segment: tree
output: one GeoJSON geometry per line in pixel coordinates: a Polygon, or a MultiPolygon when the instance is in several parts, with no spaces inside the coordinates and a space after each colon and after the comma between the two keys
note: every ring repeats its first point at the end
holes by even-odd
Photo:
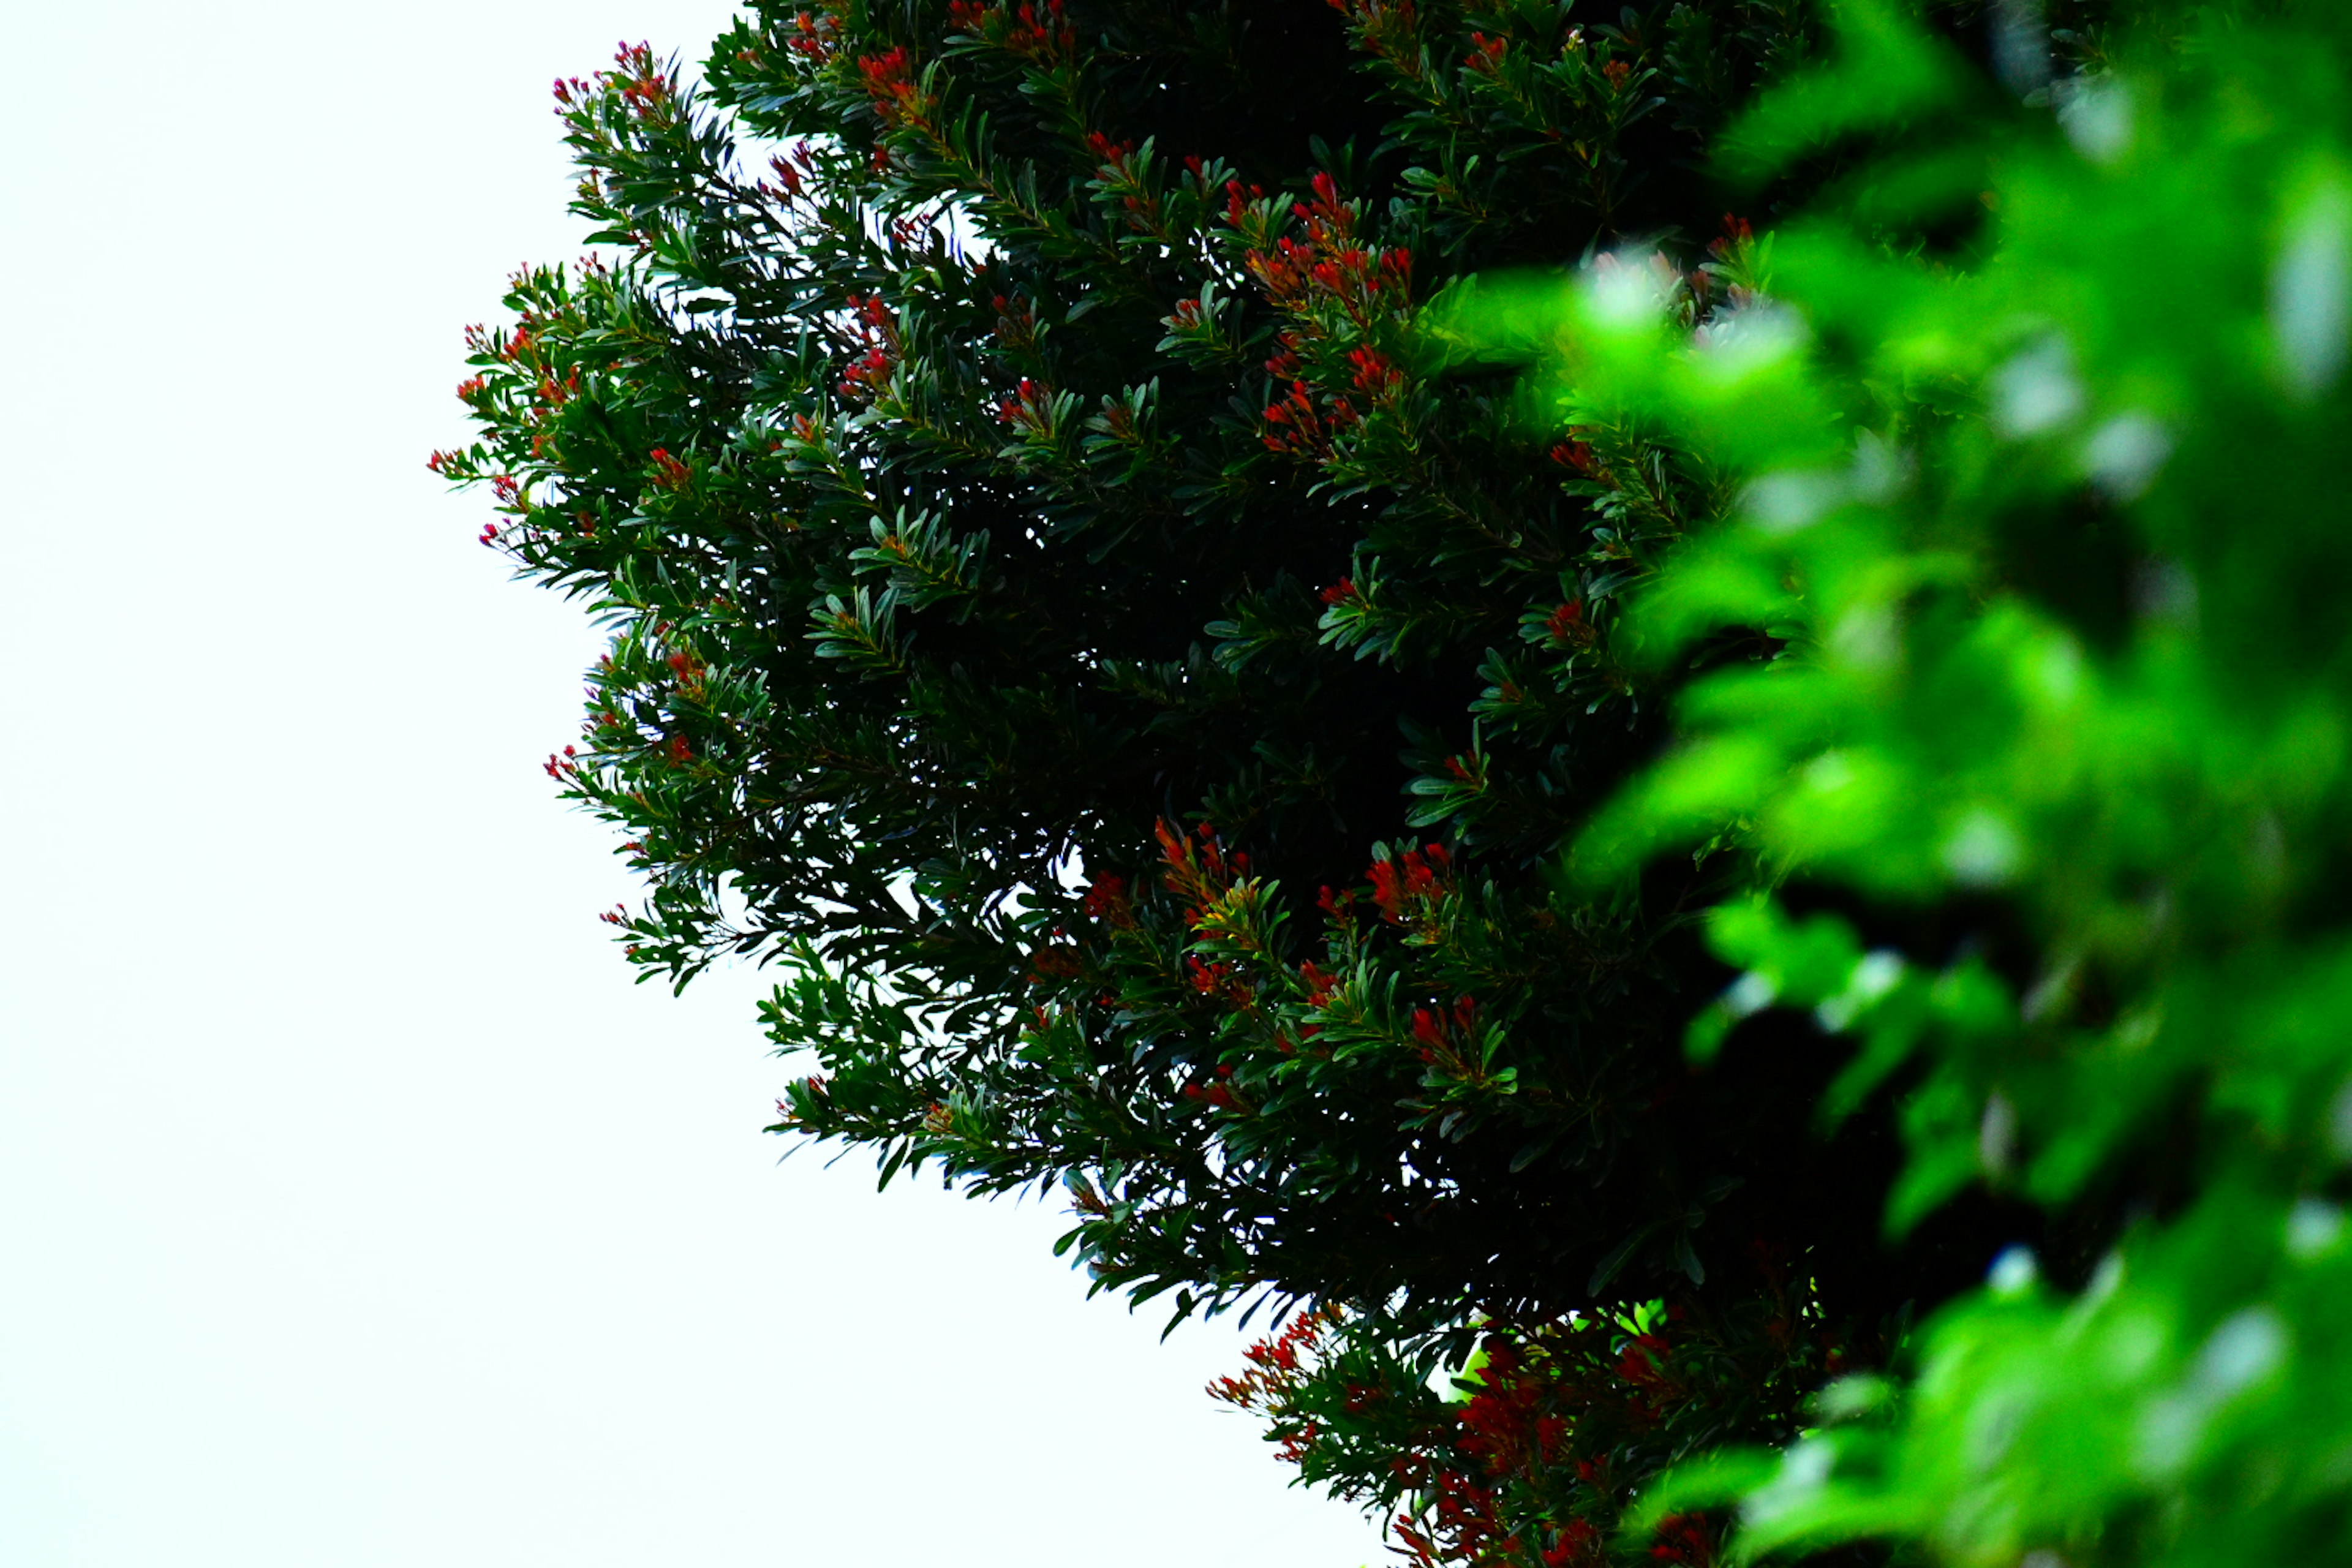
{"type": "MultiPolygon", "coordinates": [[[[643,47],[557,90],[603,260],[517,278],[512,328],[473,337],[478,444],[436,464],[499,491],[490,542],[611,619],[583,742],[548,763],[569,794],[623,826],[651,900],[611,915],[633,960],[679,983],[729,951],[785,967],[768,1025],[814,1069],[782,1102],[780,1131],[874,1146],[884,1175],[931,1163],[974,1193],[1061,1184],[1098,1286],[1198,1309],[1304,1306],[1223,1394],[1261,1411],[1309,1478],[1400,1514],[1400,1540],[1424,1561],[1598,1562],[1637,1491],[1645,1545],[1688,1562],[1714,1555],[1730,1500],[1770,1540],[1771,1486],[1731,1459],[1660,1488],[1661,1468],[1730,1443],[1794,1454],[1830,1378],[1900,1371],[1915,1316],[1955,1298],[2013,1240],[2063,1286],[2087,1281],[2179,1146],[2133,1105],[2179,1105],[2184,1074],[2097,1080],[2123,1110],[2069,1143],[2063,1074],[2016,1089],[1984,1069],[2053,1046],[2013,1023],[2043,961],[2120,917],[2012,893],[2035,845],[2101,838],[2122,775],[2090,772],[2047,833],[1952,806],[1958,779],[2031,786],[2049,737],[2008,728],[1962,666],[1921,693],[1836,682],[1847,584],[1895,638],[1926,626],[1967,647],[1990,596],[2128,644],[2131,561],[2105,468],[2020,468],[1976,389],[2043,385],[1984,303],[2126,286],[2046,247],[2012,268],[1978,193],[2063,200],[2071,149],[2015,37],[1958,5],[1933,8],[1974,61],[1893,15],[1850,6],[1825,75],[1809,74],[1811,11],[1757,0],[1631,7],[1607,25],[1548,4],[957,5],[756,9],[712,54],[707,107],[643,47]],[[1912,741],[1870,815],[1823,811],[1784,781],[1833,782],[1814,739],[1840,723],[1912,741]],[[1919,542],[1817,524],[1870,513],[1866,463],[1929,475],[1919,542]],[[1747,223],[1817,203],[1845,216],[1844,251],[1747,223]],[[1582,293],[1511,294],[1496,274],[1584,261],[1582,293]],[[2074,1152],[2072,1181],[2005,1178],[2042,1139],[2074,1152]],[[1945,364],[1887,356],[1928,330],[1972,346],[1945,364]],[[1738,517],[1814,521],[1743,552],[1738,517]],[[1819,353],[1785,351],[1795,310],[1822,325],[1819,353]],[[1522,370],[1559,363],[1562,391],[1529,398],[1522,370]]],[[[2115,71],[2117,44],[2087,5],[2054,16],[2074,141],[2115,111],[2071,73],[2115,71]]],[[[1791,1542],[1922,1528],[1885,1501],[1779,1514],[1791,1542]]],[[[2112,1003],[2130,988],[2085,949],[2080,984],[2112,1003]]]]}

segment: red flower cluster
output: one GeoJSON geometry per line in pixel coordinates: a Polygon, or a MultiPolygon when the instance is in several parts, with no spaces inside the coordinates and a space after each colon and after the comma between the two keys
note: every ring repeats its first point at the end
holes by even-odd
{"type": "Polygon", "coordinates": [[[1548,454],[1551,460],[1591,478],[1599,472],[1600,466],[1589,444],[1581,440],[1571,439],[1555,444],[1548,454]]]}
{"type": "Polygon", "coordinates": [[[951,0],[949,9],[950,25],[984,39],[1020,57],[1041,63],[1070,53],[1076,47],[1076,33],[1065,18],[1066,0],[1050,0],[1042,7],[1027,0],[1015,6],[1005,4],[988,4],[983,0],[951,0]]]}
{"type": "Polygon", "coordinates": [[[1727,287],[1727,304],[1735,311],[1754,302],[1756,289],[1762,283],[1763,258],[1751,225],[1745,219],[1727,213],[1723,217],[1723,233],[1708,246],[1708,259],[1690,279],[1694,291],[1703,301],[1706,291],[1718,281],[1727,287]]]}
{"type": "Polygon", "coordinates": [[[691,471],[688,465],[673,457],[666,448],[654,447],[648,456],[656,469],[654,482],[660,488],[675,490],[684,489],[691,480],[691,471]]]}
{"type": "Polygon", "coordinates": [[[616,69],[600,74],[600,83],[609,89],[617,89],[623,100],[640,121],[666,124],[676,113],[676,83],[662,71],[646,43],[633,46],[623,45],[615,54],[616,69]]]}
{"type": "Polygon", "coordinates": [[[1107,922],[1118,929],[1129,929],[1136,923],[1127,881],[1117,874],[1106,874],[1092,880],[1084,898],[1083,910],[1088,919],[1107,922]]]}
{"type": "MultiPolygon", "coordinates": [[[[1305,224],[1306,239],[1280,238],[1272,250],[1253,249],[1244,262],[1274,304],[1288,310],[1301,310],[1320,298],[1336,302],[1357,326],[1367,325],[1377,305],[1401,310],[1409,301],[1412,258],[1409,248],[1371,249],[1355,238],[1357,215],[1353,204],[1341,202],[1334,178],[1326,171],[1312,177],[1312,203],[1293,203],[1293,216],[1305,224]]],[[[1249,205],[1241,199],[1239,184],[1228,184],[1228,222],[1239,226],[1249,205]]]]}
{"type": "Polygon", "coordinates": [[[1540,1553],[1545,1568],[1599,1568],[1607,1562],[1606,1542],[1601,1531],[1584,1519],[1570,1519],[1561,1528],[1552,1546],[1540,1553]]]}
{"type": "Polygon", "coordinates": [[[1202,820],[1190,835],[1165,820],[1156,826],[1155,835],[1161,847],[1164,885],[1187,903],[1186,924],[1197,924],[1202,910],[1222,898],[1236,875],[1247,873],[1248,857],[1244,854],[1226,855],[1212,824],[1202,820]]]}
{"type": "Polygon", "coordinates": [[[1421,47],[1420,21],[1413,0],[1327,0],[1332,8],[1347,16],[1355,32],[1357,47],[1383,58],[1409,76],[1418,76],[1426,66],[1427,58],[1421,47]]]}
{"type": "MultiPolygon", "coordinates": [[[[1444,1422],[1421,1422],[1408,1447],[1387,1456],[1388,1473],[1407,1501],[1391,1524],[1405,1561],[1416,1568],[1601,1568],[1612,1561],[1608,1526],[1629,1495],[1614,1473],[1612,1446],[1655,1425],[1663,1400],[1685,1396],[1667,1359],[1664,1322],[1641,1334],[1623,1318],[1589,1314],[1525,1327],[1491,1326],[1478,1373],[1462,1379],[1467,1397],[1444,1422]],[[1572,1446],[1580,1439],[1597,1442],[1597,1452],[1579,1456],[1572,1446]]],[[[1334,1393],[1349,1416],[1362,1416],[1394,1391],[1381,1384],[1339,1379],[1336,1362],[1304,1354],[1318,1343],[1311,1324],[1252,1347],[1245,1372],[1211,1384],[1212,1395],[1263,1415],[1287,1459],[1307,1459],[1318,1434],[1307,1413],[1328,1410],[1334,1393]]],[[[1703,1514],[1686,1512],[1665,1519],[1648,1551],[1655,1562],[1711,1568],[1718,1562],[1720,1526],[1703,1514]]]]}
{"type": "Polygon", "coordinates": [[[1033,433],[1047,433],[1051,427],[1051,393],[1033,379],[1024,377],[1013,392],[1000,400],[997,409],[998,422],[1033,433]]]}
{"type": "Polygon", "coordinates": [[[835,49],[834,39],[839,26],[832,16],[817,16],[804,10],[798,13],[793,19],[792,35],[786,39],[786,47],[819,65],[831,58],[835,49]]]}
{"type": "Polygon", "coordinates": [[[919,110],[919,89],[912,77],[912,60],[906,48],[901,45],[882,55],[859,58],[856,67],[878,114],[887,125],[917,118],[919,110]]]}
{"type": "Polygon", "coordinates": [[[1224,189],[1228,199],[1223,220],[1231,226],[1241,229],[1247,221],[1256,205],[1264,200],[1266,194],[1263,187],[1254,184],[1245,185],[1238,179],[1227,181],[1224,189]]]}
{"type": "Polygon", "coordinates": [[[1496,1509],[1497,1490],[1477,1485],[1469,1476],[1454,1468],[1441,1468],[1433,1479],[1432,1524],[1424,1531],[1412,1514],[1400,1514],[1391,1528],[1405,1545],[1405,1554],[1420,1568],[1438,1568],[1438,1564],[1485,1563],[1517,1552],[1519,1542],[1516,1535],[1506,1535],[1496,1509]]]}
{"type": "Polygon", "coordinates": [[[1009,349],[1024,350],[1034,347],[1036,337],[1034,310],[1033,301],[998,294],[992,297],[992,304],[998,316],[992,333],[997,344],[1009,349]]]}
{"type": "MultiPolygon", "coordinates": [[[[1327,1307],[1299,1313],[1286,1328],[1254,1343],[1244,1354],[1251,1364],[1239,1377],[1223,1376],[1207,1386],[1211,1396],[1244,1409],[1259,1409],[1279,1416],[1281,1408],[1312,1372],[1305,1354],[1320,1344],[1324,1333],[1341,1320],[1338,1309],[1327,1307]]],[[[1318,1432],[1313,1422],[1305,1423],[1283,1434],[1282,1457],[1296,1463],[1303,1458],[1318,1432]]]]}
{"type": "Polygon", "coordinates": [[[1134,153],[1136,144],[1131,141],[1118,142],[1100,132],[1089,132],[1086,139],[1089,150],[1103,165],[1114,171],[1125,172],[1129,160],[1134,153]]]}
{"type": "MultiPolygon", "coordinates": [[[[533,389],[539,405],[532,412],[535,419],[543,418],[545,414],[560,408],[579,392],[579,377],[576,370],[567,372],[563,382],[557,382],[551,372],[542,369],[533,389]]],[[[534,438],[534,453],[544,439],[542,435],[534,438]]]]}
{"type": "MultiPolygon", "coordinates": [[[[1291,216],[1304,226],[1304,238],[1285,235],[1267,241],[1261,191],[1229,182],[1226,222],[1252,236],[1244,263],[1271,302],[1297,320],[1296,326],[1281,332],[1265,367],[1271,375],[1291,383],[1286,395],[1264,409],[1265,447],[1318,462],[1330,457],[1334,434],[1361,423],[1364,414],[1346,394],[1318,394],[1302,352],[1308,341],[1328,338],[1336,329],[1327,308],[1335,306],[1360,335],[1378,316],[1402,312],[1410,308],[1412,255],[1408,249],[1375,249],[1357,240],[1357,205],[1341,200],[1334,176],[1324,171],[1312,177],[1312,201],[1293,203],[1291,216]]],[[[1378,348],[1360,342],[1348,353],[1352,391],[1376,406],[1391,403],[1405,381],[1402,372],[1378,348]]]]}
{"type": "Polygon", "coordinates": [[[1203,1102],[1215,1109],[1245,1110],[1250,1109],[1226,1080],[1233,1077],[1233,1068],[1226,1066],[1218,1068],[1215,1079],[1202,1084],[1187,1084],[1181,1091],[1183,1099],[1190,1101],[1203,1102]]]}
{"type": "Polygon", "coordinates": [[[1220,963],[1205,963],[1197,956],[1188,956],[1186,960],[1190,983],[1193,990],[1205,996],[1222,994],[1228,990],[1232,972],[1229,965],[1220,963]]]}
{"type": "Polygon", "coordinates": [[[1642,1334],[1627,1342],[1610,1369],[1612,1402],[1621,1417],[1637,1430],[1654,1427],[1665,1418],[1669,1406],[1688,1400],[1690,1394],[1670,1362],[1668,1342],[1656,1332],[1642,1334]]]}
{"type": "Polygon", "coordinates": [[[845,300],[864,352],[846,367],[839,390],[845,395],[872,397],[887,388],[899,354],[894,314],[879,294],[866,296],[851,294],[845,300]]]}
{"type": "Polygon", "coordinates": [[[1422,849],[1408,850],[1403,856],[1375,862],[1366,870],[1375,902],[1390,923],[1400,922],[1409,903],[1436,898],[1449,889],[1452,871],[1450,854],[1439,844],[1430,843],[1422,849]]]}
{"type": "Polygon", "coordinates": [[[1320,1313],[1302,1312],[1277,1335],[1258,1341],[1244,1352],[1246,1358],[1258,1366],[1289,1373],[1298,1370],[1300,1350],[1310,1350],[1318,1344],[1328,1320],[1320,1313]]]}
{"type": "Polygon", "coordinates": [[[1262,438],[1268,450],[1286,451],[1318,459],[1330,455],[1331,442],[1325,416],[1332,427],[1344,428],[1360,422],[1360,416],[1345,397],[1330,399],[1324,409],[1318,410],[1310,384],[1302,380],[1293,382],[1286,396],[1263,410],[1267,430],[1262,438]]]}
{"type": "Polygon", "coordinates": [[[1213,331],[1214,321],[1199,298],[1188,297],[1177,300],[1170,314],[1161,320],[1171,334],[1199,336],[1206,331],[1213,331]]]}
{"type": "Polygon", "coordinates": [[[1169,238],[1160,197],[1134,161],[1136,144],[1131,141],[1115,141],[1103,132],[1088,132],[1086,144],[1097,161],[1097,190],[1118,197],[1129,216],[1127,221],[1137,232],[1169,238]]]}
{"type": "Polygon", "coordinates": [[[1552,1380],[1535,1369],[1511,1342],[1498,1336],[1486,1342],[1486,1363],[1481,1373],[1482,1388],[1463,1406],[1460,1447],[1480,1459],[1490,1475],[1497,1477],[1552,1465],[1559,1459],[1568,1436],[1567,1418],[1550,1409],[1554,1389],[1552,1380]]]}
{"type": "Polygon", "coordinates": [[[795,143],[789,154],[781,154],[771,158],[769,166],[779,183],[770,188],[789,202],[797,198],[803,191],[805,180],[815,173],[814,155],[810,143],[804,140],[795,143]]]}
{"type": "Polygon", "coordinates": [[[1423,1061],[1433,1062],[1443,1058],[1458,1063],[1459,1057],[1453,1047],[1457,1036],[1466,1040],[1475,1037],[1477,1011],[1475,999],[1467,995],[1459,998],[1451,1011],[1419,1007],[1414,1011],[1412,1030],[1423,1061]]]}
{"type": "Polygon", "coordinates": [[[1354,369],[1352,384],[1379,402],[1386,401],[1403,384],[1404,374],[1379,351],[1367,345],[1350,351],[1349,361],[1354,369]]]}

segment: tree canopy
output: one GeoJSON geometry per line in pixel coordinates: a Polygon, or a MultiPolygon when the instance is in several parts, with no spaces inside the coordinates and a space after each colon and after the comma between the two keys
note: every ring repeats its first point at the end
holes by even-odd
{"type": "Polygon", "coordinates": [[[1415,1562],[1549,1564],[1813,1552],[1979,1562],[2250,1563],[2347,1543],[2352,1352],[2330,1318],[2352,1126],[2336,878],[2347,785],[2339,488],[2352,239],[2343,21],[2324,5],[1656,3],[1606,15],[1559,3],[756,5],[713,48],[698,89],[644,46],[555,89],[596,257],[513,279],[510,324],[470,332],[477,442],[433,461],[499,497],[485,541],[610,624],[580,742],[548,760],[565,794],[616,824],[650,896],[606,915],[633,962],[677,984],[730,952],[782,966],[764,1023],[795,1067],[777,1131],[861,1146],[978,1193],[1058,1187],[1098,1289],[1284,1320],[1217,1394],[1257,1414],[1304,1478],[1381,1510],[1415,1562]]]}

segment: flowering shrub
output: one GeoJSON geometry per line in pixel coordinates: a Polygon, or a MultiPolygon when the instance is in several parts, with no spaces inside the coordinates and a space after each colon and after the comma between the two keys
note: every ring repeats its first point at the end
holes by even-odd
{"type": "Polygon", "coordinates": [[[1922,1540],[1967,1561],[2216,1561],[2210,1541],[2331,1541],[2327,1433],[2340,1122],[2329,874],[2338,799],[2331,490],[2345,276],[2337,34],[2115,30],[2089,0],[2048,6],[1843,6],[1825,57],[1799,0],[1682,0],[1593,16],[1551,0],[866,5],[753,5],[716,47],[699,90],[642,46],[556,92],[600,259],[517,275],[506,325],[468,335],[473,443],[432,461],[495,498],[485,543],[608,619],[580,739],[548,762],[563,793],[613,821],[650,895],[612,920],[641,973],[681,983],[727,952],[781,965],[765,1023],[794,1064],[776,1130],[875,1149],[884,1179],[928,1164],[975,1194],[1058,1186],[1075,1210],[1063,1247],[1108,1290],[1290,1321],[1220,1393],[1259,1415],[1304,1478],[1379,1510],[1418,1563],[1672,1561],[1922,1540]]]}
{"type": "MultiPolygon", "coordinates": [[[[1482,1324],[1483,1340],[1458,1376],[1420,1376],[1379,1337],[1357,1331],[1336,1308],[1301,1314],[1285,1330],[1251,1348],[1245,1370],[1212,1384],[1212,1395],[1264,1418],[1282,1458],[1300,1467],[1302,1479],[1383,1510],[1401,1552],[1415,1565],[1471,1563],[1549,1567],[1610,1562],[1625,1505],[1658,1468],[1705,1447],[1744,1406],[1781,1405],[1838,1364],[1840,1352],[1824,1348],[1784,1277],[1753,1303],[1780,1314],[1767,1322],[1708,1320],[1703,1308],[1654,1301],[1530,1325],[1482,1324]]],[[[1644,1542],[1652,1561],[1705,1565],[1717,1560],[1723,1520],[1696,1510],[1653,1520],[1644,1542]]]]}
{"type": "MultiPolygon", "coordinates": [[[[1706,867],[1635,900],[1583,898],[1543,875],[1539,863],[1653,740],[1653,709],[1609,637],[1618,594],[1679,525],[1673,457],[1614,431],[1590,440],[1650,477],[1631,500],[1507,418],[1509,377],[1437,374],[1406,326],[1426,295],[1478,264],[1584,249],[1630,225],[1717,224],[1674,167],[1799,35],[1780,9],[1741,2],[1650,27],[1572,26],[1552,7],[1517,15],[1270,5],[1171,36],[1158,7],[771,10],[736,27],[709,66],[716,115],[641,46],[557,96],[584,175],[577,205],[613,258],[518,275],[509,327],[476,331],[466,396],[484,436],[435,466],[499,490],[497,545],[530,574],[593,597],[615,627],[563,785],[621,826],[653,893],[618,931],[636,963],[681,982],[719,952],[757,952],[788,970],[769,1019],[781,1047],[820,1054],[826,1087],[792,1090],[784,1126],[876,1145],[888,1171],[934,1160],[982,1192],[1047,1181],[1097,1194],[1071,1240],[1105,1286],[1176,1291],[1181,1310],[1255,1293],[1386,1301],[1402,1331],[1468,1337],[1471,1309],[1553,1314],[1620,1279],[1705,1272],[1692,1237],[1711,1223],[1736,1247],[1801,1206],[1865,1232],[1874,1222],[1827,1174],[1856,1149],[1782,1157],[1804,1085],[1691,1080],[1674,1048],[1680,995],[1715,972],[1686,931],[1706,867]],[[1499,201],[1501,174],[1459,136],[1592,166],[1531,203],[1499,201]],[[1721,1126],[1698,1167],[1648,1130],[1673,1121],[1721,1126]]],[[[1883,1315],[1904,1293],[1855,1268],[1854,1310],[1883,1315]]]]}

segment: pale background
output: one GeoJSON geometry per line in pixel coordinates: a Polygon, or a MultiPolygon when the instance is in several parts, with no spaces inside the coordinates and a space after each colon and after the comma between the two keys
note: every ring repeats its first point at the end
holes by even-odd
{"type": "Polygon", "coordinates": [[[1199,1393],[1238,1358],[1230,1330],[1158,1335],[1046,1255],[1060,1214],[900,1189],[878,1199],[862,1155],[829,1170],[761,1133],[780,1076],[752,1023],[753,975],[712,975],[682,1001],[631,984],[594,914],[631,890],[601,828],[560,809],[538,761],[570,736],[592,638],[575,609],[520,585],[473,542],[488,502],[445,498],[422,458],[461,435],[459,327],[490,315],[506,269],[577,250],[548,82],[600,65],[621,37],[699,56],[727,11],[707,0],[503,0],[385,5],[178,3],[12,6],[13,63],[0,102],[0,267],[8,317],[0,387],[5,757],[0,788],[0,1563],[10,1568],[479,1568],[1196,1565],[1349,1568],[1381,1555],[1370,1526],[1286,1481],[1254,1424],[1199,1393]]]}

